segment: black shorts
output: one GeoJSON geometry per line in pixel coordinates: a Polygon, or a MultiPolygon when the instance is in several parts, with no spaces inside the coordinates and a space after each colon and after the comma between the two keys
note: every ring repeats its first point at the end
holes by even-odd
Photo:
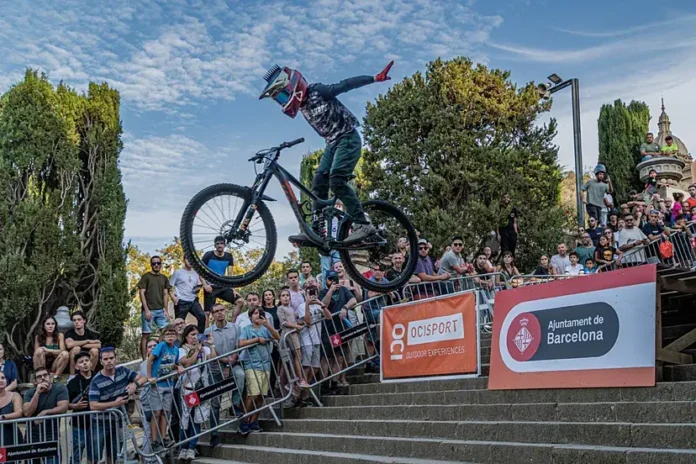
{"type": "Polygon", "coordinates": [[[232,288],[227,287],[213,286],[213,291],[209,293],[207,292],[204,293],[204,311],[209,312],[215,303],[218,298],[223,300],[229,303],[234,303],[241,298],[232,288]]]}

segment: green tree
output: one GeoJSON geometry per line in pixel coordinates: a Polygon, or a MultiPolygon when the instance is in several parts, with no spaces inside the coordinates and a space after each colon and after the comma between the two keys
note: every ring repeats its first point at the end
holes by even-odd
{"type": "Polygon", "coordinates": [[[650,120],[649,109],[645,103],[633,101],[628,105],[624,104],[621,100],[616,100],[612,105],[604,104],[600,110],[598,122],[599,162],[605,165],[612,181],[616,202],[624,201],[629,198],[629,192],[633,189],[640,191],[642,187],[636,165],[641,162],[640,144],[644,142],[650,120]]]}
{"type": "Polygon", "coordinates": [[[121,147],[118,93],[104,85],[91,84],[87,95],[80,95],[62,83],[55,89],[44,76],[29,70],[24,79],[0,97],[0,284],[5,292],[0,304],[0,336],[13,351],[30,354],[34,336],[42,318],[63,305],[73,309],[80,307],[87,313],[90,326],[101,332],[105,343],[119,344],[122,323],[127,315],[127,294],[124,251],[122,244],[126,203],[117,162],[121,147]]]}
{"type": "Polygon", "coordinates": [[[394,85],[387,93],[368,105],[364,125],[364,138],[368,148],[364,154],[363,173],[369,184],[370,195],[392,202],[409,213],[416,227],[440,249],[457,233],[463,235],[467,252],[473,252],[505,218],[499,203],[504,193],[509,192],[519,210],[520,235],[517,256],[521,268],[532,269],[540,254],[554,249],[570,220],[559,206],[561,173],[557,160],[557,147],[552,143],[556,132],[555,120],[540,128],[535,123],[540,114],[549,109],[550,103],[540,102],[533,82],[519,89],[510,80],[509,72],[474,65],[464,57],[450,61],[437,60],[429,63],[425,74],[417,73],[394,85]]]}

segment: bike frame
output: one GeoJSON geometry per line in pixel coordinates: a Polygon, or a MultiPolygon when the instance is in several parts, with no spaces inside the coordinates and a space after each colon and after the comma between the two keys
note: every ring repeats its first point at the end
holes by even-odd
{"type": "MultiPolygon", "coordinates": [[[[251,189],[251,201],[245,201],[236,218],[232,228],[233,234],[245,234],[259,203],[264,200],[273,200],[263,194],[273,176],[278,179],[302,232],[314,246],[327,253],[334,249],[341,249],[340,243],[333,240],[325,240],[312,229],[310,224],[305,221],[301,205],[294,192],[293,185],[310,198],[314,205],[320,208],[333,207],[336,202],[336,197],[325,200],[319,198],[284,168],[277,163],[281,150],[277,149],[263,156],[264,164],[264,170],[257,177],[251,189]]],[[[340,222],[349,217],[346,213],[336,210],[334,214],[340,222]]]]}

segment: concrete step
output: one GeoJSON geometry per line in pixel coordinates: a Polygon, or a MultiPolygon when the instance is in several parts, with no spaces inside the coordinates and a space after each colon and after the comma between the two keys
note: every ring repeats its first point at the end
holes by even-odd
{"type": "Polygon", "coordinates": [[[252,464],[248,461],[235,461],[224,459],[219,459],[208,457],[200,457],[195,460],[196,464],[252,464]]]}
{"type": "Polygon", "coordinates": [[[291,409],[285,410],[285,417],[304,419],[401,420],[469,421],[483,420],[488,421],[551,421],[574,422],[619,422],[642,423],[691,423],[696,421],[696,401],[646,402],[627,402],[567,403],[482,404],[442,404],[438,405],[362,406],[291,409]]]}
{"type": "Polygon", "coordinates": [[[679,382],[688,381],[692,381],[696,380],[696,364],[687,364],[683,365],[664,365],[664,379],[666,380],[679,382]]]}
{"type": "MultiPolygon", "coordinates": [[[[358,385],[376,383],[380,383],[380,374],[376,373],[371,373],[353,374],[349,372],[347,376],[346,375],[348,382],[352,385],[358,385]]],[[[482,358],[481,371],[481,376],[486,378],[489,374],[490,370],[490,364],[484,362],[482,358]]],[[[486,361],[490,361],[489,359],[486,361]]]]}
{"type": "Polygon", "coordinates": [[[335,435],[315,433],[303,433],[267,432],[246,436],[226,436],[225,439],[267,449],[282,448],[296,450],[311,450],[315,452],[334,453],[368,454],[375,456],[406,456],[431,462],[444,461],[470,461],[478,463],[523,463],[546,464],[562,463],[653,464],[657,463],[684,464],[693,464],[696,460],[696,450],[655,449],[623,447],[610,447],[591,445],[505,442],[465,440],[448,440],[428,438],[377,437],[367,437],[355,435],[335,435]]]}
{"type": "Polygon", "coordinates": [[[204,463],[208,462],[212,464],[234,462],[229,459],[244,459],[244,462],[266,464],[270,462],[279,462],[285,464],[302,464],[313,463],[322,464],[326,463],[337,464],[356,464],[375,463],[398,464],[467,464],[459,459],[452,461],[433,460],[429,458],[423,459],[403,457],[395,457],[380,455],[371,455],[363,453],[353,453],[319,451],[304,449],[286,449],[274,447],[247,445],[223,445],[214,449],[203,446],[203,454],[217,458],[210,462],[208,457],[197,458],[196,463],[204,463]]]}
{"type": "Polygon", "coordinates": [[[325,396],[322,401],[328,406],[408,405],[453,404],[532,403],[540,402],[573,403],[640,401],[689,401],[696,398],[696,382],[679,382],[675,383],[658,383],[654,388],[615,388],[524,390],[494,391],[479,389],[459,390],[425,391],[386,394],[382,393],[362,394],[343,396],[325,396]]]}
{"type": "MultiPolygon", "coordinates": [[[[450,380],[437,380],[413,382],[383,383],[376,383],[354,384],[349,387],[349,394],[382,394],[411,392],[430,391],[446,391],[457,390],[480,389],[487,389],[488,378],[484,377],[474,378],[450,380]]],[[[378,376],[376,381],[379,382],[378,376]]]]}
{"type": "Polygon", "coordinates": [[[412,438],[424,437],[454,440],[520,442],[535,442],[553,444],[576,444],[627,447],[680,449],[696,449],[696,424],[635,424],[620,422],[545,422],[481,421],[427,421],[405,420],[348,420],[292,419],[284,421],[282,427],[278,427],[274,422],[265,422],[261,427],[267,431],[279,431],[291,433],[324,433],[334,435],[382,436],[412,438]]]}

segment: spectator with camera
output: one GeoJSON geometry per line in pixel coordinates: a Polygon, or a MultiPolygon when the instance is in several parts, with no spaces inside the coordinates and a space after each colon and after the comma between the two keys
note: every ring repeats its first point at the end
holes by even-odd
{"type": "MultiPolygon", "coordinates": [[[[326,273],[327,284],[327,288],[320,292],[319,298],[333,317],[325,321],[326,328],[323,339],[324,351],[331,364],[330,371],[334,373],[340,371],[344,365],[344,359],[349,353],[348,345],[343,344],[340,338],[340,333],[350,327],[348,320],[348,311],[354,308],[357,304],[356,298],[348,288],[339,283],[339,274],[335,271],[330,271],[326,273]],[[332,335],[339,335],[332,342],[332,335]]],[[[345,372],[338,377],[336,387],[349,386],[345,372]]],[[[330,389],[335,390],[332,385],[330,389]]]]}
{"type": "MultiPolygon", "coordinates": [[[[321,366],[321,349],[323,324],[321,323],[322,319],[330,320],[333,317],[324,304],[319,298],[319,287],[316,281],[312,279],[308,279],[305,283],[304,288],[306,299],[303,310],[300,315],[304,322],[304,324],[300,333],[302,348],[302,358],[301,362],[305,379],[309,382],[316,382],[318,379],[317,374],[321,366]]],[[[308,405],[306,397],[307,392],[303,392],[301,398],[305,405],[308,405]]]]}
{"type": "MultiPolygon", "coordinates": [[[[217,357],[212,333],[205,334],[199,333],[197,325],[188,325],[184,328],[181,338],[181,345],[179,349],[179,364],[185,369],[180,379],[181,387],[181,397],[185,398],[190,394],[208,385],[207,368],[193,367],[204,363],[211,358],[217,357]]],[[[179,434],[179,440],[183,441],[192,437],[196,437],[181,446],[179,453],[179,462],[189,462],[196,458],[195,449],[198,443],[198,436],[201,431],[201,425],[208,420],[209,408],[196,407],[181,407],[181,412],[179,434]]]]}

